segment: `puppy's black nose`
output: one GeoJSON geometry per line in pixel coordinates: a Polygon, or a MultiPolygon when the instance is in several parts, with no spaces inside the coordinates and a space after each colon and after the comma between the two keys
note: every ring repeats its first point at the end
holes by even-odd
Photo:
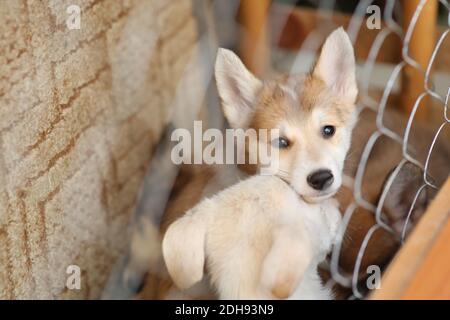
{"type": "Polygon", "coordinates": [[[310,186],[314,189],[317,190],[323,190],[327,188],[333,183],[334,179],[333,175],[330,170],[322,169],[321,169],[314,172],[307,177],[307,181],[310,186]]]}

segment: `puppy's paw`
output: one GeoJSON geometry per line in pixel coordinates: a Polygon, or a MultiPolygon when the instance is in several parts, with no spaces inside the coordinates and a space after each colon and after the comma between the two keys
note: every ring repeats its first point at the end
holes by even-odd
{"type": "Polygon", "coordinates": [[[312,259],[311,247],[308,239],[301,234],[296,233],[286,228],[278,230],[274,238],[273,245],[265,259],[263,265],[261,279],[262,287],[270,292],[272,296],[278,299],[286,299],[294,292],[302,278],[304,273],[310,264],[312,259]]]}

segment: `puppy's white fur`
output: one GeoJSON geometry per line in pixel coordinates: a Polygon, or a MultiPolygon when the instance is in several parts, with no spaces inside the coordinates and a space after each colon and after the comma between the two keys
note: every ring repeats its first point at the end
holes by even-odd
{"type": "Polygon", "coordinates": [[[332,299],[331,292],[323,286],[317,272],[317,266],[324,258],[333,243],[341,217],[334,200],[326,200],[319,204],[306,204],[291,187],[279,178],[272,176],[254,176],[230,187],[209,199],[205,199],[172,224],[167,231],[163,240],[163,254],[169,273],[179,288],[188,288],[202,279],[205,265],[212,284],[216,288],[221,299],[260,299],[283,298],[306,299],[332,299]]]}

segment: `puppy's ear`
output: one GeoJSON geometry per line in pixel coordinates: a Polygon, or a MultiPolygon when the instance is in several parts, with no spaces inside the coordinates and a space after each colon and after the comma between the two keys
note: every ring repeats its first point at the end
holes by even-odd
{"type": "Polygon", "coordinates": [[[352,44],[347,34],[342,27],[340,27],[331,33],[326,40],[323,46],[318,60],[313,70],[313,75],[322,79],[328,87],[332,90],[334,94],[343,98],[352,103],[354,103],[358,94],[355,71],[356,71],[354,52],[352,44]]]}
{"type": "Polygon", "coordinates": [[[254,110],[254,102],[258,92],[262,87],[262,82],[252,74],[246,68],[239,58],[231,51],[221,48],[218,51],[215,67],[215,76],[219,95],[222,101],[223,110],[228,121],[233,128],[245,128],[249,123],[254,110]]]}
{"type": "Polygon", "coordinates": [[[180,289],[187,289],[202,279],[205,260],[205,243],[206,223],[199,217],[188,213],[186,215],[172,223],[166,232],[162,244],[163,255],[168,271],[174,282],[180,289]]]}

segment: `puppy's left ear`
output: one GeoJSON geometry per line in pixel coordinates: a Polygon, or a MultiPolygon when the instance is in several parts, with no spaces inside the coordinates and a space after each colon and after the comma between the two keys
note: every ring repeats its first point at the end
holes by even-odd
{"type": "Polygon", "coordinates": [[[215,76],[219,95],[222,101],[222,105],[224,113],[228,121],[233,128],[246,128],[254,112],[254,103],[258,93],[262,86],[262,82],[258,79],[247,69],[239,58],[232,51],[221,48],[218,50],[215,67],[215,76]]]}
{"type": "Polygon", "coordinates": [[[318,60],[313,70],[313,75],[318,77],[324,81],[327,86],[332,90],[335,95],[339,96],[352,103],[354,103],[358,94],[356,79],[356,70],[354,52],[352,44],[347,34],[342,27],[340,27],[331,33],[326,40],[323,46],[318,60]]]}

